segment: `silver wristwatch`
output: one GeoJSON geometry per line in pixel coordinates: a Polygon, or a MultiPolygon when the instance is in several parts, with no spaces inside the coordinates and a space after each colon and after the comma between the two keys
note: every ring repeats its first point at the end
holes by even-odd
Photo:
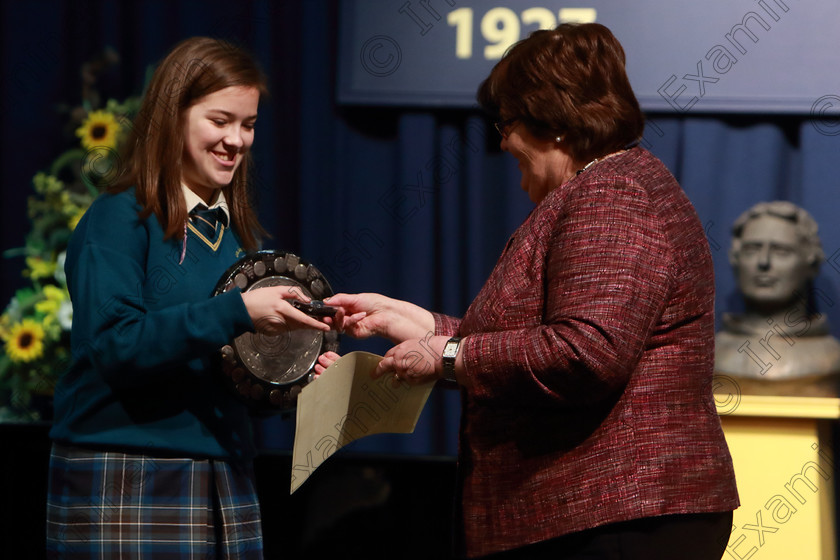
{"type": "Polygon", "coordinates": [[[445,344],[442,355],[442,359],[443,379],[453,382],[456,382],[455,369],[455,362],[461,342],[461,337],[452,337],[445,344]]]}

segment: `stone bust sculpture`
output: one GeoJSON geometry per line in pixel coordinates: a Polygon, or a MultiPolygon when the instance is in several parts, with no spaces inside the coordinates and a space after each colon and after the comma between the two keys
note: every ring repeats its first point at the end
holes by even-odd
{"type": "Polygon", "coordinates": [[[716,336],[715,368],[717,373],[736,376],[743,392],[771,394],[821,396],[837,396],[840,376],[840,342],[830,335],[826,318],[815,309],[818,302],[834,305],[827,296],[813,289],[813,283],[824,257],[815,220],[803,209],[787,201],[761,202],[742,214],[733,224],[733,237],[729,256],[745,306],[744,314],[723,314],[723,326],[716,336]]]}

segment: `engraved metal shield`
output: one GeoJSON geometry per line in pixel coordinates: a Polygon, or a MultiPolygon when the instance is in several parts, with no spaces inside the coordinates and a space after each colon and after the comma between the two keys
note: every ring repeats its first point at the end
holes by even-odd
{"type": "MultiPolygon", "coordinates": [[[[338,350],[339,340],[337,331],[324,332],[311,329],[288,329],[281,326],[279,334],[245,333],[221,349],[221,358],[224,381],[237,396],[257,412],[272,413],[294,409],[300,390],[314,378],[314,366],[319,355],[325,352],[338,350]]],[[[313,300],[320,300],[334,294],[328,282],[316,267],[290,252],[261,251],[242,258],[224,274],[217,284],[214,296],[238,287],[243,292],[274,286],[294,286],[303,294],[313,300]]]]}

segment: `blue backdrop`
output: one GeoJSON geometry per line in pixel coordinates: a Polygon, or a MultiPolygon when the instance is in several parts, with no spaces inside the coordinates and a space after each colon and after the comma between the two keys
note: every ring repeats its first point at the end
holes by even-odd
{"type": "MultiPolygon", "coordinates": [[[[78,1],[0,3],[2,80],[0,94],[2,217],[0,231],[3,249],[21,246],[28,227],[25,211],[33,174],[47,166],[65,146],[59,103],[79,103],[79,66],[110,45],[123,57],[120,65],[105,74],[100,84],[104,96],[121,98],[141,92],[147,70],[179,39],[195,34],[235,39],[255,52],[270,77],[272,96],[261,108],[255,147],[261,220],[274,237],[265,246],[296,252],[320,266],[337,291],[376,291],[455,315],[463,313],[491,270],[507,238],[532,208],[521,189],[514,159],[499,150],[497,133],[481,114],[471,109],[339,106],[335,101],[338,3],[325,0],[220,2],[156,0],[130,3],[78,1]]],[[[840,122],[810,115],[689,114],[650,114],[644,142],[677,176],[705,224],[715,263],[718,311],[731,310],[740,306],[727,257],[730,224],[744,209],[761,200],[787,199],[806,208],[818,220],[827,260],[816,285],[829,298],[820,309],[828,314],[836,336],[840,333],[840,224],[835,215],[840,169],[840,122]]],[[[453,454],[456,448],[459,405],[457,392],[434,391],[414,436],[374,436],[353,444],[354,449],[392,453],[453,454]]],[[[290,448],[294,421],[275,417],[260,424],[261,442],[270,449],[290,448]]],[[[2,260],[2,303],[21,285],[21,260],[2,260]]],[[[343,341],[342,350],[386,351],[383,341],[343,341]]],[[[840,102],[840,81],[826,99],[840,102]]]]}

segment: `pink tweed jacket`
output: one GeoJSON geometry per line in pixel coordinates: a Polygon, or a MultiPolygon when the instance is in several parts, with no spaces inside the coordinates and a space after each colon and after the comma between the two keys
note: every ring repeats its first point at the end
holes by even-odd
{"type": "Polygon", "coordinates": [[[643,148],[636,148],[601,162],[550,193],[511,237],[494,270],[462,320],[435,314],[437,334],[463,336],[463,359],[473,389],[463,392],[459,468],[463,545],[467,556],[485,555],[609,523],[665,514],[733,511],[739,504],[732,464],[711,392],[714,356],[713,266],[703,228],[689,200],[663,164],[643,148]]]}

